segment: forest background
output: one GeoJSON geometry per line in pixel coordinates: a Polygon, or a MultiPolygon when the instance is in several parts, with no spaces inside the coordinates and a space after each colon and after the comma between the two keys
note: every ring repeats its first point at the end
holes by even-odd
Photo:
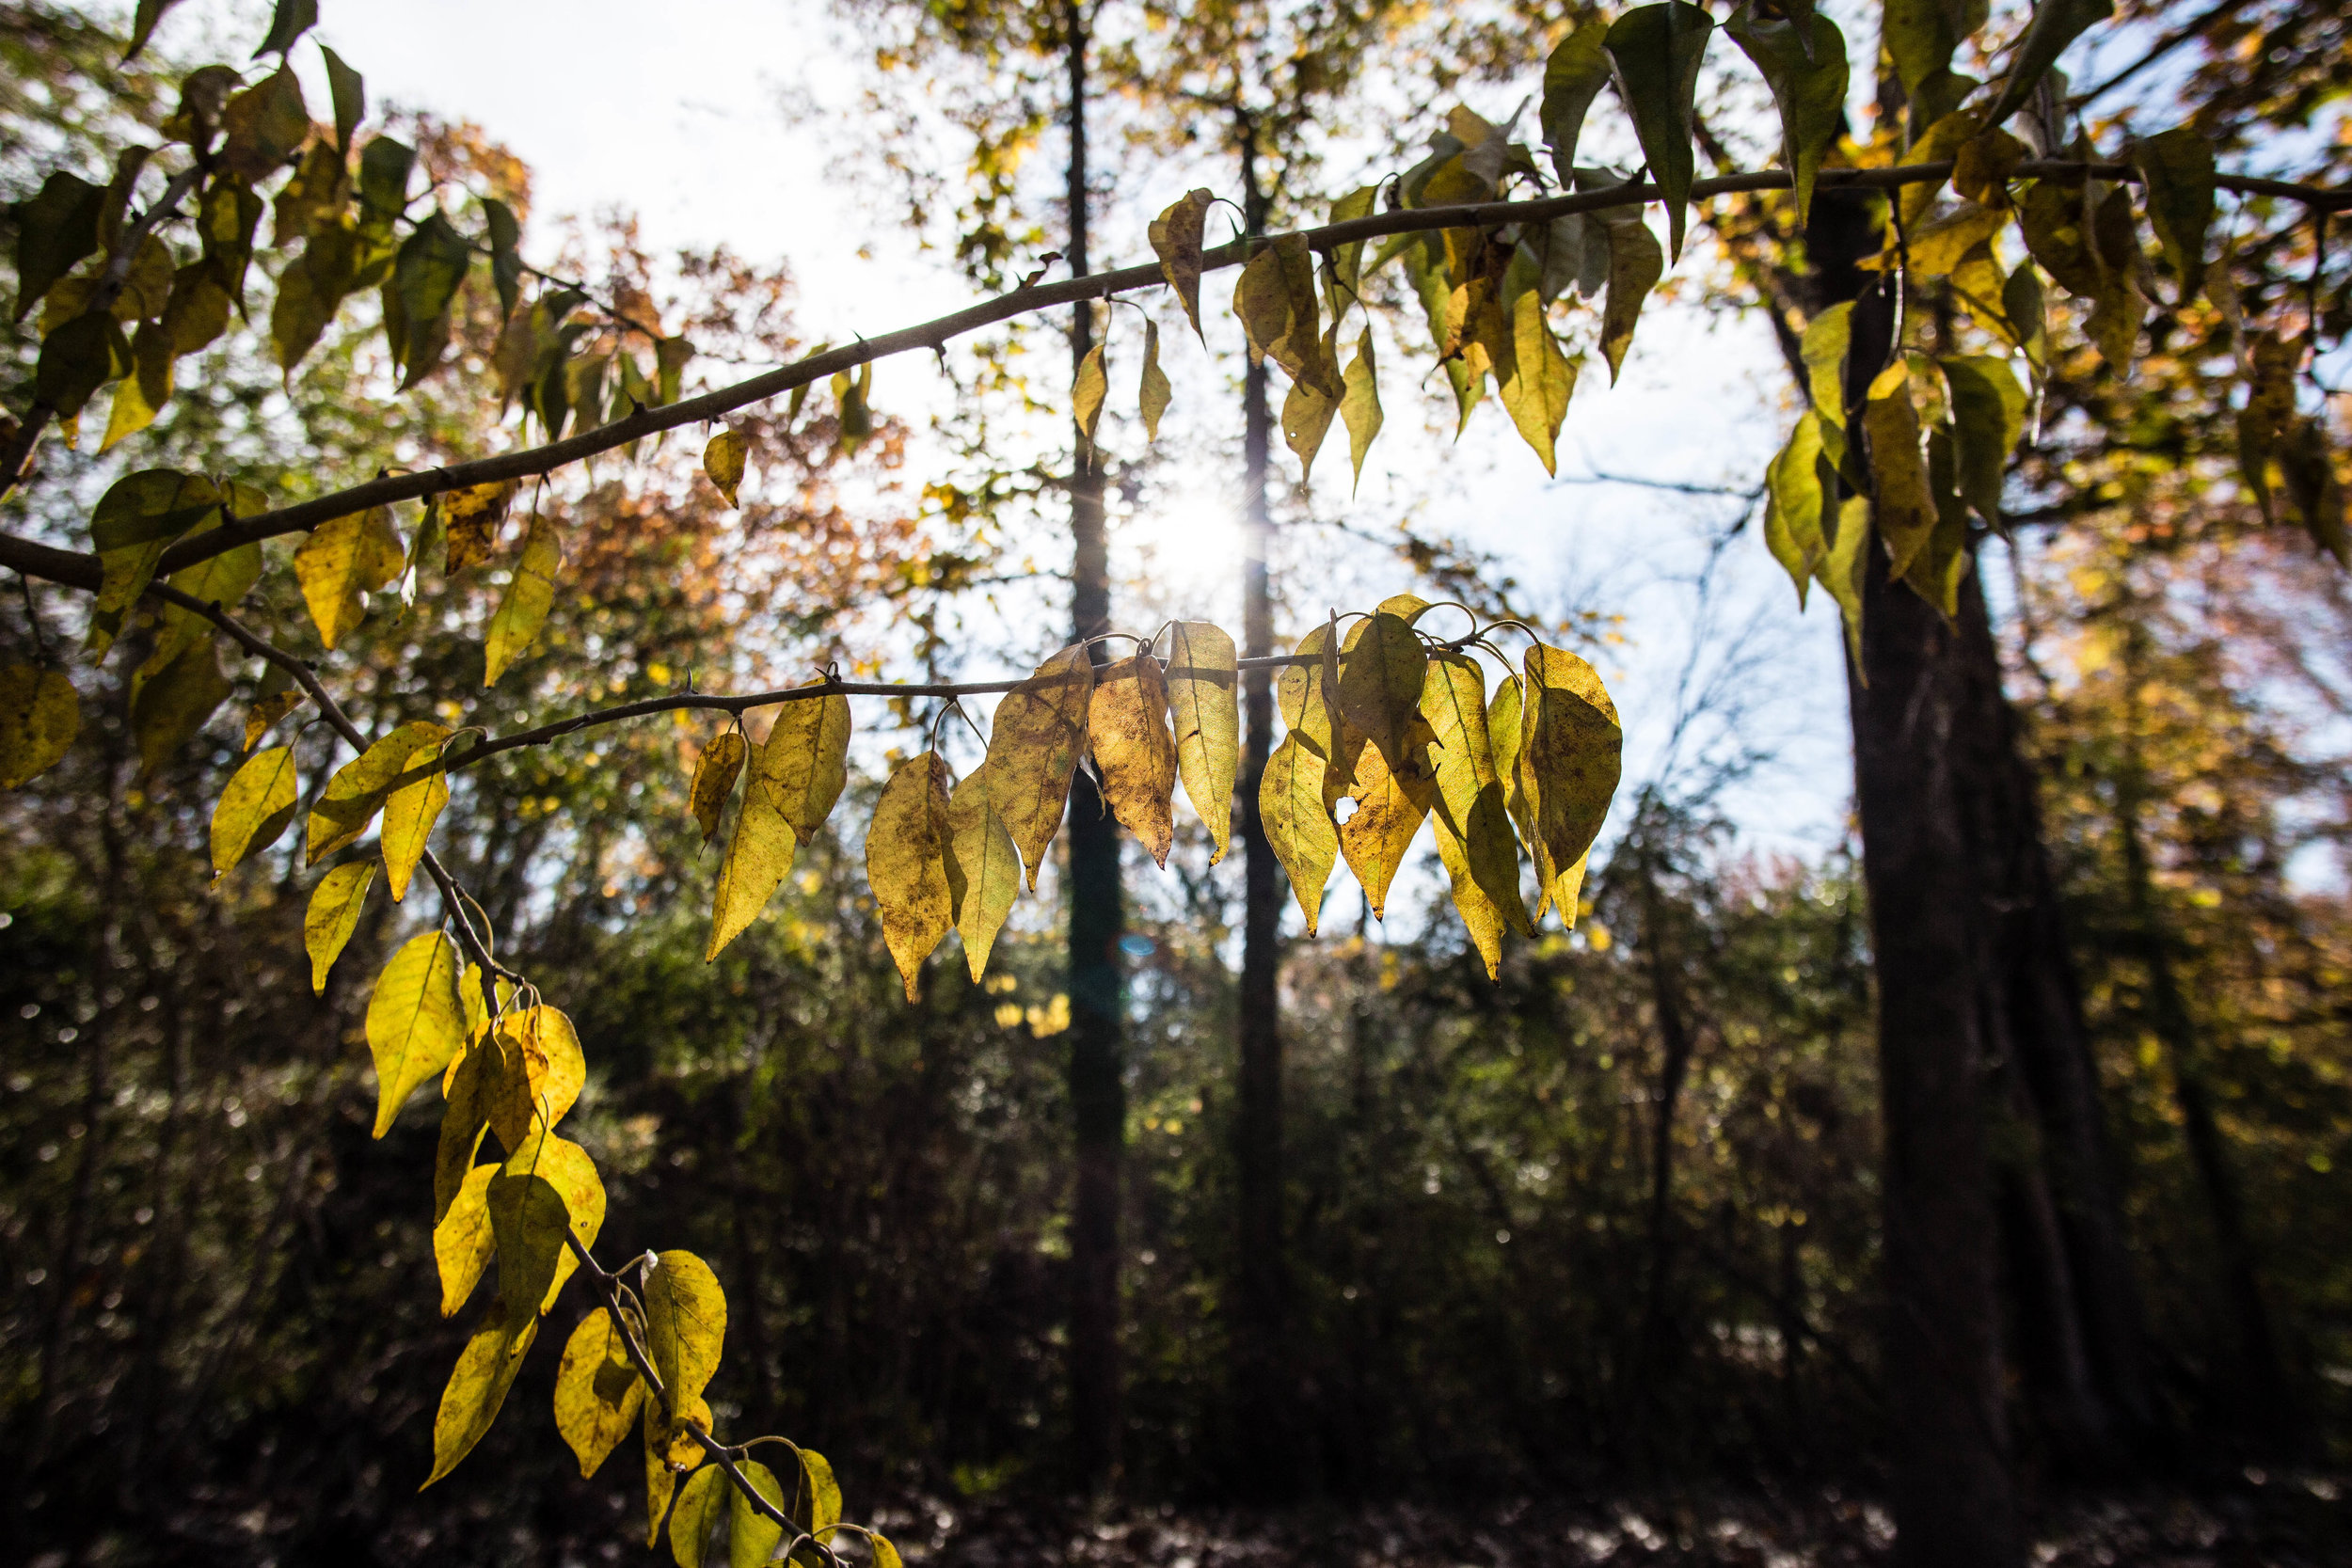
{"type": "MultiPolygon", "coordinates": [[[[692,758],[718,726],[662,724],[469,776],[443,830],[507,949],[559,982],[596,1067],[578,1130],[632,1229],[723,1264],[738,1425],[791,1432],[832,1457],[910,1547],[1018,1558],[1311,1551],[1330,1529],[1386,1533],[1388,1552],[1692,1556],[1884,1544],[1879,1457],[1889,1420],[1877,1367],[1880,1156],[1869,917],[1847,823],[1851,764],[1836,618],[1800,612],[1756,536],[1754,486],[1795,404],[1735,226],[1698,225],[1614,389],[1580,384],[1552,483],[1493,409],[1456,440],[1443,398],[1390,395],[1391,436],[1355,486],[1327,451],[1311,487],[1279,468],[1270,567],[1286,645],[1330,604],[1448,592],[1558,627],[1592,655],[1629,717],[1627,776],[1573,931],[1510,947],[1491,985],[1465,943],[1432,856],[1391,893],[1385,920],[1333,894],[1317,938],[1286,909],[1280,973],[1279,1356],[1245,1342],[1248,1281],[1241,871],[1187,819],[1165,873],[1128,845],[1113,1465],[1074,1397],[1068,916],[1051,878],[980,987],[935,966],[931,991],[907,1008],[850,837],[826,837],[755,927],[714,966],[701,963],[712,854],[702,854],[684,793],[692,758]]],[[[152,767],[121,716],[91,700],[90,738],[27,791],[8,798],[0,871],[0,1384],[13,1511],[49,1560],[566,1560],[612,1545],[638,1504],[631,1477],[586,1481],[535,1426],[553,1367],[525,1370],[511,1410],[467,1468],[421,1496],[442,1372],[465,1335],[435,1309],[430,1219],[400,1157],[430,1150],[428,1125],[374,1143],[352,993],[407,932],[379,901],[314,1000],[289,957],[300,928],[291,853],[208,889],[201,804],[239,750],[229,710],[211,731],[152,767]]],[[[2151,1437],[2119,1459],[2016,1375],[2026,1490],[2051,1540],[2141,1529],[2323,1561],[2352,1396],[2344,783],[2351,627],[2342,573],[2296,531],[2262,530],[2236,486],[2135,483],[2132,433],[2162,418],[2162,370],[2067,399],[2022,475],[2025,523],[1979,557],[2037,790],[2153,1348],[2151,1437]]],[[[760,364],[937,312],[1068,251],[1066,80],[1050,11],[986,40],[961,12],[861,6],[436,18],[430,7],[330,12],[317,35],[354,59],[436,177],[497,191],[525,214],[537,254],[644,306],[715,363],[760,364]]],[[[1040,660],[1068,624],[1067,342],[1047,322],[877,375],[868,431],[755,412],[753,476],[739,510],[694,476],[693,446],[674,442],[598,476],[577,506],[579,592],[560,599],[524,680],[487,696],[505,726],[691,676],[780,685],[836,658],[853,673],[988,679],[1040,660]]],[[[366,326],[333,332],[299,382],[230,343],[151,436],[152,460],[308,472],[470,452],[494,382],[490,301],[472,330],[480,352],[397,405],[366,326]]],[[[1237,333],[1173,371],[1177,401],[1156,442],[1114,409],[1098,434],[1117,625],[1240,620],[1244,375],[1237,333]]],[[[1343,72],[1287,79],[1302,102],[1266,201],[1283,220],[1419,158],[1432,80],[1499,124],[1535,89],[1497,30],[1566,31],[1569,14],[1376,9],[1343,72]]],[[[2241,65],[2234,133],[2301,176],[2341,166],[2342,22],[2130,7],[2064,61],[2099,84],[2182,34],[2098,110],[2166,125],[2196,75],[2241,65]]],[[[0,8],[11,198],[108,120],[169,112],[165,63],[229,56],[257,8],[175,9],[148,61],[117,70],[129,18],[0,8]]],[[[1088,12],[1107,42],[1089,191],[1098,263],[1140,256],[1144,222],[1195,184],[1242,198],[1210,112],[1121,82],[1121,31],[1185,24],[1142,8],[1088,12]]],[[[466,687],[458,621],[370,622],[421,676],[466,687]]],[[[863,734],[851,788],[867,801],[915,730],[863,734]]],[[[0,613],[11,653],[60,635],[39,589],[0,613]]],[[[87,440],[70,457],[83,508],[122,469],[87,440]]],[[[1097,312],[1122,388],[1139,355],[1139,322],[1097,312]]],[[[1759,104],[1711,104],[1727,136],[1758,139],[1759,104]]]]}

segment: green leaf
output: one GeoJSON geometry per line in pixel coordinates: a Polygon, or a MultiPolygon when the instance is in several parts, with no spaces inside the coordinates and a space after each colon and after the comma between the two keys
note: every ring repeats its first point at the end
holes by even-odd
{"type": "MultiPolygon", "coordinates": [[[[492,277],[501,304],[501,323],[511,320],[519,302],[524,265],[519,253],[520,230],[518,221],[508,204],[493,198],[483,199],[485,226],[492,251],[492,277]]],[[[628,359],[632,371],[636,361],[628,359]]]]}
{"type": "Polygon", "coordinates": [[[420,1491],[443,1478],[466,1456],[494,1422],[538,1328],[535,1316],[516,1332],[509,1330],[501,1304],[494,1302],[463,1351],[443,1393],[434,1426],[435,1457],[433,1469],[420,1491]]]}
{"type": "Polygon", "coordinates": [[[1533,827],[1530,844],[1540,885],[1549,887],[1588,850],[1601,827],[1621,772],[1622,731],[1617,713],[1596,670],[1577,655],[1538,642],[1525,655],[1524,717],[1517,769],[1533,827]]]}
{"type": "Polygon", "coordinates": [[[1539,120],[1557,174],[1564,187],[1574,182],[1574,156],[1583,121],[1596,96],[1610,77],[1610,65],[1603,44],[1609,27],[1599,21],[1587,21],[1574,29],[1550,54],[1545,69],[1539,120]]]}
{"type": "Polygon", "coordinates": [[[1206,215],[1215,198],[1207,189],[1195,189],[1167,209],[1149,225],[1148,237],[1168,282],[1176,293],[1198,336],[1201,333],[1199,298],[1206,215]]]}
{"type": "Polygon", "coordinates": [[[317,0],[277,0],[269,33],[253,56],[258,58],[266,54],[287,55],[303,33],[316,25],[318,19],[317,0]]]}
{"type": "Polygon", "coordinates": [[[1858,495],[1843,499],[1838,505],[1836,530],[1820,572],[1820,579],[1838,605],[1845,628],[1849,657],[1858,680],[1862,670],[1860,642],[1864,607],[1864,582],[1868,562],[1868,543],[1871,533],[1871,504],[1868,496],[1858,495]]]}
{"type": "Polygon", "coordinates": [[[970,976],[976,984],[983,975],[990,954],[1019,891],[1022,870],[1019,853],[1003,815],[1010,790],[992,758],[954,786],[949,800],[945,867],[956,927],[963,943],[970,976]]]}
{"type": "Polygon", "coordinates": [[[1872,480],[1873,527],[1885,543],[1890,559],[1889,575],[1900,578],[1931,536],[1936,518],[1921,441],[1920,420],[1911,394],[1906,365],[1899,361],[1883,372],[1870,386],[1863,418],[1872,480]]]}
{"type": "Polygon", "coordinates": [[[726,1301],[714,1274],[703,1260],[690,1251],[675,1250],[660,1253],[655,1267],[645,1275],[642,1293],[646,1312],[647,1354],[661,1386],[670,1417],[668,1429],[673,1434],[683,1426],[677,1413],[692,1411],[720,1363],[727,1317],[726,1301]]]}
{"type": "Polygon", "coordinates": [[[406,553],[388,505],[330,519],[310,531],[294,552],[295,576],[325,647],[332,649],[365,619],[366,595],[393,584],[405,569],[406,553]]]}
{"type": "Polygon", "coordinates": [[[1094,673],[1086,648],[1073,644],[1048,658],[1001,701],[993,719],[987,762],[1001,783],[992,794],[993,804],[1026,863],[1029,889],[1034,892],[1044,854],[1061,823],[1073,772],[1084,749],[1094,673]]]}
{"type": "Polygon", "coordinates": [[[1600,343],[1614,385],[1636,327],[1643,303],[1664,271],[1664,252],[1635,209],[1627,209],[1618,214],[1604,215],[1609,253],[1609,274],[1600,343]]]}
{"type": "Polygon", "coordinates": [[[131,684],[131,726],[141,754],[143,775],[152,775],[199,732],[233,689],[221,671],[214,642],[208,638],[189,643],[159,666],[152,658],[135,672],[131,684]]]}
{"type": "Polygon", "coordinates": [[[625,1341],[611,1314],[600,1307],[586,1315],[567,1341],[557,1375],[553,1402],[558,1431],[576,1455],[582,1479],[592,1479],[605,1459],[639,1419],[645,1394],[644,1383],[628,1355],[625,1341]]]}
{"type": "Polygon", "coordinates": [[[180,0],[139,0],[135,10],[132,39],[120,64],[127,65],[144,49],[163,17],[180,0]]]}
{"type": "Polygon", "coordinates": [[[1773,96],[1783,127],[1782,161],[1791,175],[1799,222],[1807,222],[1816,176],[1842,123],[1849,83],[1848,51],[1842,33],[1830,19],[1817,13],[1798,21],[1759,16],[1752,0],[1729,17],[1724,28],[1757,68],[1773,96]]]}
{"type": "Polygon", "coordinates": [[[314,994],[323,994],[330,969],[356,928],[377,864],[373,858],[363,858],[331,868],[315,887],[305,917],[305,946],[311,960],[314,994]]]}
{"type": "Polygon", "coordinates": [[[35,399],[53,407],[61,420],[77,418],[91,397],[106,383],[131,373],[135,365],[130,344],[116,318],[103,312],[75,316],[47,334],[42,342],[35,374],[35,399]]]}
{"type": "Polygon", "coordinates": [[[307,826],[306,864],[314,865],[336,850],[358,839],[393,789],[415,781],[405,776],[414,756],[421,750],[446,740],[453,732],[446,727],[425,720],[404,723],[372,744],[364,753],[334,773],[313,808],[307,826]]]}
{"type": "Polygon", "coordinates": [[[1951,395],[1957,489],[1991,528],[2000,529],[2002,482],[2009,459],[2023,433],[2028,399],[2006,358],[1989,356],[1951,356],[1941,361],[1951,395]]]}
{"type": "Polygon", "coordinates": [[[436,211],[414,230],[398,249],[390,279],[384,290],[386,328],[395,364],[403,369],[402,389],[411,388],[437,366],[449,339],[451,305],[465,278],[472,258],[472,249],[444,215],[436,211]]]}
{"type": "Polygon", "coordinates": [[[98,249],[98,224],[107,191],[69,172],[50,172],[37,194],[12,205],[17,229],[15,257],[19,287],[11,320],[21,322],[32,307],[82,261],[98,249]]]}
{"type": "Polygon", "coordinates": [[[714,1532],[728,1505],[728,1495],[733,1489],[720,1465],[714,1463],[703,1465],[688,1477],[670,1510],[669,1535],[674,1562],[680,1568],[702,1568],[714,1532]]]}
{"type": "Polygon", "coordinates": [[[2201,287],[2205,270],[2205,245],[2215,209],[2216,168],[2213,143],[2204,134],[2186,125],[2132,143],[2126,156],[2142,175],[2148,216],[2179,283],[2178,301],[2184,305],[2201,287]]]}
{"type": "Polygon", "coordinates": [[[1118,823],[1131,832],[1162,868],[1172,843],[1172,799],[1177,770],[1176,746],[1170,730],[1168,685],[1158,660],[1144,651],[1104,666],[1096,674],[1089,704],[1088,736],[1104,801],[1118,823]]]}
{"type": "Polygon", "coordinates": [[[1351,495],[1359,487],[1362,464],[1385,420],[1379,400],[1372,331],[1367,325],[1360,334],[1356,352],[1343,377],[1343,395],[1339,405],[1339,414],[1349,434],[1353,473],[1351,495]]]}
{"type": "Polygon", "coordinates": [[[456,1055],[466,1037],[465,1015],[456,991],[459,963],[456,946],[444,934],[435,930],[412,938],[398,950],[377,978],[366,1014],[365,1032],[378,1082],[378,1107],[372,1136],[382,1138],[415,1088],[440,1074],[456,1055]]]}
{"type": "Polygon", "coordinates": [[[898,766],[882,791],[866,835],[865,855],[869,883],[882,925],[885,941],[900,974],[909,1003],[917,1001],[921,966],[954,924],[955,901],[948,880],[949,776],[946,765],[935,751],[928,751],[898,766]]]}
{"type": "Polygon", "coordinates": [[[1145,426],[1148,441],[1155,442],[1160,422],[1173,397],[1170,383],[1160,364],[1158,326],[1155,321],[1147,320],[1145,329],[1145,350],[1138,396],[1139,413],[1145,426]]]}
{"type": "Polygon", "coordinates": [[[1178,621],[1169,625],[1169,657],[1167,673],[1179,774],[1188,800],[1208,830],[1215,847],[1210,864],[1220,863],[1230,847],[1232,799],[1239,756],[1239,725],[1236,650],[1229,634],[1206,622],[1178,621]]]}
{"type": "MultiPolygon", "coordinates": [[[[322,44],[320,48],[329,82],[336,126],[336,147],[341,153],[348,153],[357,129],[365,115],[366,103],[363,77],[333,50],[322,44]]],[[[485,206],[503,209],[502,204],[486,200],[485,206]]]]}
{"type": "Polygon", "coordinates": [[[310,134],[311,123],[297,77],[290,66],[285,66],[260,84],[230,98],[223,113],[224,141],[216,155],[222,170],[249,183],[258,182],[288,164],[310,134]]]}
{"type": "Polygon", "coordinates": [[[836,693],[785,704],[753,768],[747,792],[769,792],[778,812],[803,846],[812,842],[846,785],[846,751],[851,731],[850,708],[847,697],[836,693]]]}
{"type": "MultiPolygon", "coordinates": [[[[715,885],[711,929],[704,959],[709,963],[757,917],[792,866],[799,842],[791,824],[785,818],[775,790],[748,787],[715,885]]],[[[750,766],[755,782],[762,768],[764,747],[752,749],[750,766]]]]}
{"type": "MultiPolygon", "coordinates": [[[[783,1528],[755,1508],[739,1487],[728,1487],[729,1546],[729,1568],[759,1568],[769,1562],[783,1541],[783,1528]]],[[[786,1507],[782,1484],[771,1469],[757,1461],[746,1460],[739,1464],[739,1472],[759,1496],[781,1511],[786,1507]]]]}
{"type": "Polygon", "coordinates": [[[1323,755],[1303,744],[1298,730],[1292,730],[1268,759],[1262,778],[1259,803],[1262,827],[1291,881],[1310,937],[1315,935],[1324,891],[1340,847],[1336,827],[1323,800],[1327,766],[1323,755]]]}
{"type": "Polygon", "coordinates": [[[1768,549],[1792,578],[1803,610],[1813,575],[1826,549],[1821,525],[1824,494],[1820,415],[1808,409],[1798,420],[1789,439],[1768,466],[1764,534],[1768,549]]]}
{"type": "MultiPolygon", "coordinates": [[[[1999,125],[2026,102],[2047,71],[2070,43],[2090,27],[2113,15],[2113,0],[2040,0],[2023,40],[2019,46],[1999,96],[1986,119],[1989,124],[1999,125]]],[[[1981,0],[1978,0],[1977,13],[1981,18],[1981,0]]],[[[1915,6],[1926,0],[1909,0],[1915,6]]]]}
{"type": "Polygon", "coordinates": [[[1677,0],[1641,7],[1623,13],[1610,26],[1603,42],[1621,98],[1634,122],[1637,139],[1668,211],[1670,253],[1677,260],[1683,240],[1690,189],[1694,177],[1693,131],[1695,84],[1714,21],[1704,8],[1677,0]]]}
{"type": "Polygon", "coordinates": [[[299,776],[292,747],[277,747],[254,753],[238,769],[224,789],[209,826],[214,876],[223,876],[248,856],[276,843],[296,812],[299,776]]]}
{"type": "Polygon", "coordinates": [[[746,469],[747,443],[741,433],[730,428],[723,428],[712,436],[703,453],[704,471],[731,507],[739,506],[738,493],[746,469]]]}
{"type": "Polygon", "coordinates": [[[1937,521],[1924,547],[1917,551],[1903,580],[1918,595],[1935,607],[1947,622],[1958,614],[1958,588],[1968,563],[1968,505],[1956,489],[1954,445],[1950,433],[1940,424],[1929,431],[1927,462],[1937,521]]]}
{"type": "MultiPolygon", "coordinates": [[[[1949,94],[1950,62],[1960,44],[1981,27],[1989,13],[1989,0],[1886,0],[1882,11],[1882,43],[1894,63],[1907,96],[1915,102],[1949,94]]],[[[1940,108],[1915,125],[1942,117],[1940,108]]]]}
{"type": "Polygon", "coordinates": [[[485,688],[490,687],[535,641],[554,600],[557,578],[564,562],[559,526],[549,515],[533,513],[518,560],[486,632],[485,688]]]}
{"type": "Polygon", "coordinates": [[[716,837],[726,803],[747,757],[748,744],[743,734],[731,729],[715,738],[698,756],[690,783],[689,806],[701,829],[706,847],[716,837]]]}
{"type": "Polygon", "coordinates": [[[422,771],[422,776],[389,792],[385,804],[380,840],[393,901],[403,901],[414,873],[427,848],[430,835],[451,796],[446,772],[441,764],[443,740],[431,740],[420,746],[405,761],[400,771],[405,775],[422,771]]]}
{"type": "Polygon", "coordinates": [[[376,135],[361,150],[358,189],[363,203],[377,218],[389,221],[405,211],[407,203],[407,190],[416,157],[415,150],[389,135],[376,135]]]}
{"type": "Polygon", "coordinates": [[[54,766],[62,757],[80,729],[79,697],[65,670],[13,664],[0,668],[0,789],[16,789],[54,766]]]}

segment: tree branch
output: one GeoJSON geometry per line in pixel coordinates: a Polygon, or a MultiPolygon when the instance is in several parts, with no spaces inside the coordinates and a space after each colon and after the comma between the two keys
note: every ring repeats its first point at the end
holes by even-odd
{"type": "MultiPolygon", "coordinates": [[[[539,476],[658,433],[707,420],[869,362],[918,350],[939,351],[950,341],[1006,320],[1164,283],[1162,270],[1152,262],[1019,289],[925,323],[829,350],[721,388],[540,446],[433,469],[385,477],[237,521],[172,546],[158,561],[157,576],[165,576],[249,542],[309,530],[336,516],[469,486],[539,476]]],[[[1400,210],[1297,231],[1317,250],[1389,235],[1546,221],[1568,214],[1642,204],[1661,198],[1656,185],[1645,182],[1539,198],[1400,210]]],[[[99,578],[95,560],[0,534],[0,564],[74,585],[94,587],[99,578]]],[[[1886,189],[1948,179],[1954,166],[1947,162],[1869,169],[1823,169],[1819,189],[1886,189]]],[[[2318,213],[2352,208],[2352,192],[2253,177],[2224,176],[2216,182],[2220,189],[2295,199],[2318,213]]],[[[2140,176],[2130,165],[2030,160],[2016,169],[2018,177],[2072,176],[2137,182],[2140,176]]],[[[1692,198],[1788,189],[1789,176],[1769,169],[1695,182],[1692,198]]],[[[1203,273],[1239,266],[1252,254],[1253,242],[1236,241],[1203,253],[1203,273]]]]}

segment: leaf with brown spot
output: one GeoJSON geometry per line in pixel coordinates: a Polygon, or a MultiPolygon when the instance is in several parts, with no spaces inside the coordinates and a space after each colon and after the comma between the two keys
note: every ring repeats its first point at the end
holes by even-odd
{"type": "Polygon", "coordinates": [[[501,481],[455,489],[434,498],[446,543],[444,572],[450,575],[487,561],[492,557],[497,533],[518,485],[516,481],[501,481]]]}
{"type": "Polygon", "coordinates": [[[1585,854],[1599,831],[1621,773],[1622,730],[1615,709],[1596,670],[1579,656],[1537,642],[1525,655],[1524,716],[1517,771],[1533,831],[1528,839],[1541,886],[1550,888],[1562,871],[1585,854]]]}
{"type": "Polygon", "coordinates": [[[1205,220],[1215,198],[1210,191],[1197,187],[1150,223],[1147,235],[1165,275],[1198,334],[1201,333],[1199,301],[1205,220]]]}
{"type": "Polygon", "coordinates": [[[866,842],[866,863],[887,943],[902,979],[908,1002],[917,1001],[921,967],[955,922],[955,900],[948,875],[949,774],[946,763],[935,751],[927,751],[896,768],[879,798],[866,842]]]}
{"type": "Polygon", "coordinates": [[[725,805],[746,760],[749,743],[740,732],[732,729],[716,737],[698,756],[690,785],[690,808],[701,829],[706,847],[717,835],[725,805]]]}
{"type": "Polygon", "coordinates": [[[1085,647],[1073,644],[1049,658],[1001,701],[993,721],[987,762],[1001,776],[1002,787],[993,794],[994,807],[1024,858],[1029,889],[1034,892],[1044,855],[1062,820],[1072,775],[1085,746],[1094,672],[1085,647]]]}
{"type": "Polygon", "coordinates": [[[1104,799],[1117,821],[1137,839],[1163,868],[1172,843],[1172,800],[1177,770],[1176,743],[1168,723],[1168,686],[1158,660],[1146,652],[1106,665],[1097,673],[1090,699],[1089,736],[1104,799]]]}

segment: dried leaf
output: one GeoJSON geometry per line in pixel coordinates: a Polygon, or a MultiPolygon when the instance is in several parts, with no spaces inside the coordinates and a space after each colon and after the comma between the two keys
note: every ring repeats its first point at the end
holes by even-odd
{"type": "Polygon", "coordinates": [[[1199,297],[1205,220],[1215,197],[1205,189],[1195,189],[1167,209],[1149,225],[1148,237],[1168,282],[1175,291],[1198,335],[1201,332],[1199,297]]]}
{"type": "Polygon", "coordinates": [[[497,533],[518,486],[511,480],[458,488],[433,499],[446,537],[444,574],[449,575],[490,560],[497,533]]]}
{"type": "Polygon", "coordinates": [[[922,965],[955,922],[955,900],[948,880],[949,779],[946,765],[935,751],[928,751],[899,765],[881,793],[866,842],[866,863],[886,942],[899,971],[909,1003],[918,1000],[918,983],[922,965]]]}
{"type": "Polygon", "coordinates": [[[210,841],[215,877],[224,875],[249,855],[275,844],[296,812],[299,775],[291,747],[278,747],[249,756],[225,786],[211,821],[210,841]]]}
{"type": "Polygon", "coordinates": [[[305,917],[305,946],[311,960],[314,994],[323,994],[331,967],[356,928],[377,863],[372,858],[362,858],[333,868],[323,877],[313,892],[305,917]]]}
{"type": "Polygon", "coordinates": [[[1177,771],[1176,745],[1169,724],[1169,697],[1167,680],[1158,660],[1146,652],[1111,663],[1096,673],[1089,706],[1089,737],[1105,800],[1118,823],[1135,836],[1163,868],[1172,843],[1172,799],[1177,771]]]}
{"type": "Polygon", "coordinates": [[[698,756],[690,784],[690,808],[701,829],[706,847],[717,836],[723,811],[749,752],[746,738],[739,731],[730,730],[716,737],[698,756]]]}

